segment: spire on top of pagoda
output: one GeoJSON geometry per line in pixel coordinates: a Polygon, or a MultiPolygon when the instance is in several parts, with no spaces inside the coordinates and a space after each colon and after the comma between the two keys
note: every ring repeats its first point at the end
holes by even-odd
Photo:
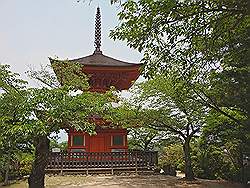
{"type": "MultiPolygon", "coordinates": [[[[87,66],[88,67],[97,67],[101,68],[106,67],[111,67],[118,68],[122,70],[124,69],[127,70],[127,68],[131,68],[131,70],[135,70],[135,75],[134,79],[136,79],[140,72],[139,73],[139,69],[142,64],[140,62],[139,64],[131,63],[123,61],[104,55],[101,50],[101,16],[100,9],[98,6],[97,9],[95,20],[95,39],[94,43],[95,49],[93,54],[86,56],[74,59],[69,60],[67,59],[66,61],[79,63],[85,66],[85,70],[87,66]]],[[[49,60],[52,62],[56,61],[57,60],[51,59],[49,60]]]]}
{"type": "Polygon", "coordinates": [[[101,49],[100,51],[101,43],[101,18],[100,9],[101,8],[97,7],[97,11],[95,21],[95,40],[94,45],[95,43],[95,49],[94,53],[102,53],[101,49]]]}

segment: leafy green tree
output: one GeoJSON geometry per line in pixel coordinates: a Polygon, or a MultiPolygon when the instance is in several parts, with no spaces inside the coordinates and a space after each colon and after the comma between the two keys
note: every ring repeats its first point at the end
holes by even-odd
{"type": "Polygon", "coordinates": [[[227,180],[240,182],[241,180],[241,174],[240,169],[237,163],[235,155],[239,155],[238,154],[236,150],[238,143],[229,142],[225,145],[222,145],[222,143],[220,147],[218,144],[206,144],[194,146],[192,151],[193,157],[193,167],[194,173],[197,177],[205,179],[223,179],[227,180]]]}
{"type": "Polygon", "coordinates": [[[146,151],[153,150],[157,148],[161,144],[160,142],[165,136],[165,134],[159,131],[157,131],[153,129],[145,127],[138,127],[136,128],[129,128],[128,131],[129,131],[128,136],[128,141],[129,149],[134,149],[146,151]]]}
{"type": "MultiPolygon", "coordinates": [[[[210,111],[206,119],[207,124],[204,126],[197,148],[197,161],[201,164],[196,164],[200,170],[197,174],[202,177],[213,178],[220,178],[243,182],[244,178],[243,153],[250,150],[250,134],[249,127],[237,124],[237,123],[215,111],[210,111]],[[216,165],[214,165],[214,161],[217,161],[216,165]]],[[[238,119],[242,119],[243,122],[246,117],[242,113],[233,111],[229,111],[228,113],[233,113],[238,119]]]]}
{"type": "Polygon", "coordinates": [[[207,109],[203,107],[200,103],[195,100],[195,93],[191,94],[184,86],[179,83],[178,85],[172,83],[171,77],[165,76],[158,76],[158,77],[140,84],[134,91],[134,97],[131,103],[125,104],[119,108],[114,109],[112,121],[121,122],[126,126],[143,127],[143,126],[160,131],[164,131],[170,135],[177,137],[181,139],[184,152],[186,178],[190,180],[194,178],[192,170],[190,153],[191,153],[190,143],[191,139],[199,133],[205,122],[205,114],[207,113],[207,109]]]}
{"type": "MultiPolygon", "coordinates": [[[[49,136],[53,133],[58,133],[60,129],[67,127],[71,127],[79,130],[83,130],[90,133],[94,133],[94,123],[90,121],[90,116],[93,114],[102,114],[106,109],[106,105],[112,98],[110,93],[103,94],[93,93],[89,92],[86,77],[81,71],[81,66],[77,64],[72,64],[65,62],[58,62],[53,64],[54,69],[63,85],[59,87],[58,83],[54,82],[54,77],[50,77],[47,79],[39,79],[45,82],[46,87],[38,88],[29,88],[21,87],[22,80],[17,79],[17,75],[12,73],[8,70],[8,66],[1,66],[0,78],[0,89],[4,91],[1,96],[9,94],[12,98],[17,94],[20,99],[17,100],[25,113],[16,114],[23,117],[20,122],[16,122],[12,123],[13,128],[11,134],[15,136],[18,132],[25,133],[31,137],[35,150],[35,159],[33,165],[31,174],[29,178],[29,188],[40,188],[44,187],[45,168],[47,164],[47,159],[49,151],[49,136]],[[74,95],[70,93],[79,88],[83,90],[82,94],[74,95]],[[50,81],[48,85],[47,80],[50,81]],[[24,122],[30,122],[27,124],[24,122]]],[[[34,72],[33,77],[42,78],[38,75],[50,75],[45,71],[40,72],[34,72]]],[[[3,119],[3,125],[8,124],[8,119],[3,119]]],[[[3,114],[5,114],[4,109],[2,107],[3,114]]]]}
{"type": "Polygon", "coordinates": [[[146,67],[146,75],[153,76],[155,72],[162,71],[164,72],[172,70],[179,66],[184,68],[183,73],[191,68],[195,66],[194,62],[190,62],[193,55],[198,55],[199,61],[198,65],[219,63],[228,65],[234,61],[241,62],[243,57],[247,61],[246,53],[249,52],[247,44],[249,35],[248,31],[249,27],[249,21],[248,0],[219,1],[213,0],[197,1],[193,0],[189,1],[173,0],[165,0],[161,1],[153,0],[144,1],[144,0],[135,1],[131,0],[123,3],[122,8],[118,16],[121,22],[111,33],[111,37],[115,39],[125,40],[130,46],[144,52],[144,57],[143,61],[146,67]]]}
{"type": "Polygon", "coordinates": [[[26,82],[17,78],[16,79],[17,74],[15,74],[8,70],[10,66],[4,65],[0,65],[0,88],[2,91],[0,94],[0,156],[2,160],[5,164],[1,167],[4,171],[5,175],[4,180],[4,184],[7,184],[11,165],[13,163],[17,160],[17,155],[21,152],[26,152],[31,150],[30,135],[23,128],[31,125],[31,121],[27,118],[30,114],[25,108],[23,104],[25,103],[24,97],[25,93],[21,90],[24,88],[26,82]],[[22,125],[22,129],[18,129],[20,125],[22,125]]]}
{"type": "MultiPolygon", "coordinates": [[[[249,1],[245,0],[218,1],[214,0],[197,1],[167,0],[160,1],[154,0],[127,1],[122,4],[122,8],[118,16],[121,22],[111,33],[112,38],[126,41],[129,46],[144,52],[144,57],[142,61],[144,64],[144,75],[148,77],[154,77],[159,74],[168,75],[174,75],[173,83],[180,84],[184,82],[189,91],[196,94],[195,99],[202,105],[206,106],[212,111],[211,118],[215,121],[228,118],[236,124],[233,128],[240,138],[240,135],[245,138],[243,130],[249,133],[250,117],[249,111],[250,107],[249,97],[250,99],[250,66],[249,62],[250,53],[249,49],[250,31],[249,1]]],[[[209,129],[215,131],[213,123],[207,121],[207,127],[211,126],[209,129]]],[[[247,138],[240,140],[241,146],[248,144],[247,138]]],[[[239,157],[243,151],[247,151],[246,147],[242,147],[238,151],[239,157]]],[[[225,132],[231,132],[231,126],[224,126],[225,132]]],[[[232,140],[233,136],[227,137],[228,141],[232,140]]],[[[215,142],[221,143],[220,138],[215,142]]],[[[212,131],[210,133],[212,138],[213,133],[212,131]]]]}
{"type": "Polygon", "coordinates": [[[176,78],[175,83],[180,78],[185,80],[190,89],[197,93],[197,98],[203,104],[210,108],[216,110],[239,124],[249,124],[249,120],[243,122],[228,113],[223,106],[231,109],[243,111],[249,118],[249,95],[250,91],[249,82],[249,59],[250,55],[249,50],[249,32],[250,20],[248,8],[250,3],[246,0],[219,1],[215,0],[196,1],[168,0],[159,1],[155,0],[140,0],[138,1],[127,1],[122,4],[122,8],[118,16],[121,22],[111,33],[112,38],[126,41],[129,46],[144,52],[144,57],[142,61],[144,64],[144,74],[148,77],[155,77],[158,73],[165,74],[173,74],[176,78]]]}

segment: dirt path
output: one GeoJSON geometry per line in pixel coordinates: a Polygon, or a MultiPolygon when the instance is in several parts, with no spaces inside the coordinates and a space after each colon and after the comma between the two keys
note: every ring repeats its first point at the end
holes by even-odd
{"type": "MultiPolygon", "coordinates": [[[[192,182],[188,182],[176,177],[160,175],[148,176],[92,176],[74,175],[76,176],[68,175],[63,176],[46,176],[46,188],[166,188],[197,188],[243,188],[243,186],[225,181],[205,180],[197,180],[192,182]]],[[[9,186],[5,186],[5,188],[24,188],[28,187],[26,182],[18,182],[20,183],[9,186]]]]}

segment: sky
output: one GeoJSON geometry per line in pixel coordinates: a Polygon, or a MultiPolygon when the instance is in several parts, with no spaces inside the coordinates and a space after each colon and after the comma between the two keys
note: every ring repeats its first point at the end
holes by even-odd
{"type": "Polygon", "coordinates": [[[88,0],[84,2],[77,3],[77,0],[44,0],[40,1],[28,0],[0,0],[0,64],[10,64],[12,68],[15,72],[19,72],[23,77],[29,66],[39,67],[40,64],[49,64],[48,57],[59,57],[59,59],[70,59],[84,56],[92,54],[94,50],[94,29],[96,9],[99,4],[102,18],[102,50],[104,54],[122,60],[130,62],[139,62],[142,56],[134,50],[128,48],[124,42],[114,41],[108,37],[110,31],[119,23],[116,15],[119,10],[118,5],[111,5],[109,0],[94,0],[89,4],[88,0]]]}
{"type": "MultiPolygon", "coordinates": [[[[38,69],[42,63],[44,65],[49,64],[48,57],[57,57],[60,59],[73,59],[89,55],[94,52],[94,32],[96,8],[99,6],[101,10],[102,24],[102,44],[101,49],[104,54],[120,60],[127,61],[133,63],[138,63],[143,56],[136,51],[127,47],[125,42],[114,41],[108,37],[109,33],[119,22],[116,16],[120,9],[118,5],[111,5],[109,0],[92,0],[90,4],[88,0],[84,0],[79,3],[75,0],[44,0],[40,1],[28,0],[0,0],[0,64],[11,64],[11,70],[20,74],[23,79],[28,80],[31,86],[37,86],[36,83],[28,78],[25,73],[30,67],[38,69]]],[[[65,134],[61,134],[61,141],[66,139],[65,134]]]]}

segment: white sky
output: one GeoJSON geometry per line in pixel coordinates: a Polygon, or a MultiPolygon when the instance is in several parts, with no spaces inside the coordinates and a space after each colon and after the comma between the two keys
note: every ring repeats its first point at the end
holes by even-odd
{"type": "MultiPolygon", "coordinates": [[[[0,0],[0,64],[10,64],[13,71],[19,73],[23,79],[28,79],[25,73],[29,66],[39,68],[41,64],[49,64],[48,57],[57,57],[60,59],[71,59],[86,56],[92,54],[94,50],[94,29],[96,9],[99,4],[102,18],[102,45],[101,49],[104,54],[120,60],[138,63],[143,56],[136,51],[128,48],[124,42],[110,40],[108,36],[110,30],[114,28],[118,23],[117,14],[119,10],[118,5],[110,5],[110,0],[93,0],[90,5],[88,0],[85,0],[85,2],[77,3],[77,0],[44,0],[40,1],[28,0],[0,0]]],[[[66,140],[66,134],[61,134],[62,140],[66,140]]],[[[29,80],[32,86],[36,86],[35,82],[29,80]]]]}

